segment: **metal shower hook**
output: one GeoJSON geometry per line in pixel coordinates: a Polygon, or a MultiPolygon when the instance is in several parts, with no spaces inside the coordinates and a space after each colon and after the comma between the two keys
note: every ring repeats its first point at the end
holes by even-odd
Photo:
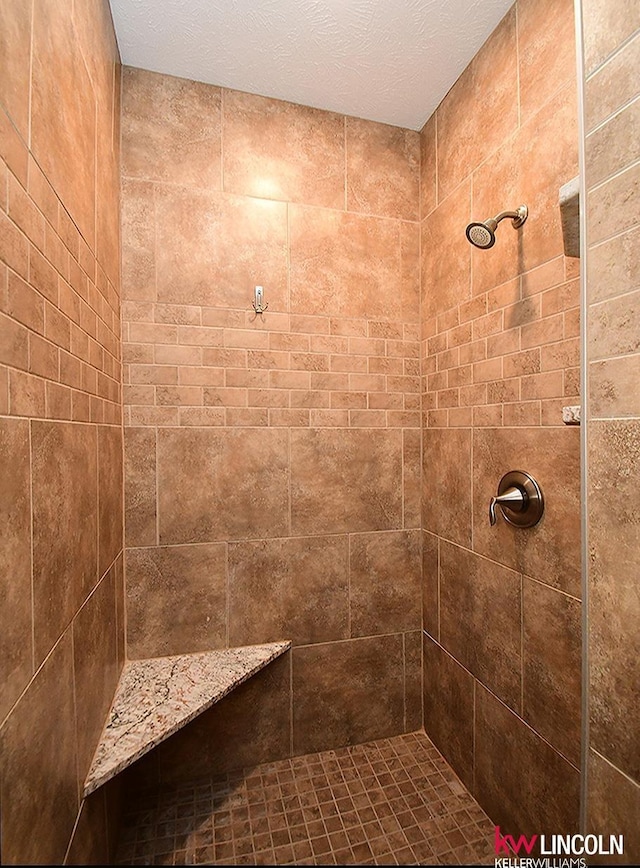
{"type": "Polygon", "coordinates": [[[252,306],[257,316],[258,315],[263,314],[268,308],[268,303],[263,305],[264,295],[263,286],[255,286],[254,291],[254,301],[252,302],[252,306]]]}

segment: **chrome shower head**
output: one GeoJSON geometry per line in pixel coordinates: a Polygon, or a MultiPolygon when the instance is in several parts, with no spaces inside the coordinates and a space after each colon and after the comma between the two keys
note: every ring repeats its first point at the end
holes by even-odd
{"type": "Polygon", "coordinates": [[[526,205],[522,205],[515,211],[506,211],[502,212],[495,217],[482,222],[472,222],[466,228],[466,235],[471,244],[481,249],[490,249],[495,243],[495,232],[500,221],[506,218],[511,218],[513,228],[520,228],[526,220],[528,215],[528,209],[526,205]]]}

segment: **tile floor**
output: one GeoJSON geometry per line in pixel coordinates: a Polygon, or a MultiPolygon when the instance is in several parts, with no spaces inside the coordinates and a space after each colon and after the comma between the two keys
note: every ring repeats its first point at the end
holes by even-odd
{"type": "Polygon", "coordinates": [[[124,818],[117,864],[284,865],[337,864],[460,865],[493,864],[493,824],[424,733],[413,733],[356,746],[269,763],[238,772],[141,794],[124,818]]]}

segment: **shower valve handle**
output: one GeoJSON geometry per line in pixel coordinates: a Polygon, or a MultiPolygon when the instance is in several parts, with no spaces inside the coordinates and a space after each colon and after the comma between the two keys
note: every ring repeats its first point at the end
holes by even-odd
{"type": "Polygon", "coordinates": [[[491,498],[489,506],[489,519],[491,527],[497,524],[496,506],[501,506],[503,517],[507,523],[513,526],[523,528],[532,527],[538,523],[542,517],[544,510],[544,500],[542,492],[536,480],[529,474],[523,471],[510,471],[501,478],[496,496],[491,498]]]}
{"type": "Polygon", "coordinates": [[[490,525],[493,526],[497,523],[496,510],[497,505],[505,505],[515,512],[521,512],[525,511],[527,503],[527,496],[524,490],[515,486],[509,488],[502,494],[492,497],[489,506],[489,513],[490,525]]]}

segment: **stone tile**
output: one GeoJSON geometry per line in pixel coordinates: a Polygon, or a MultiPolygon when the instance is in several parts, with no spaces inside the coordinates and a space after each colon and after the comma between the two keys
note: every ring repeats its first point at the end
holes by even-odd
{"type": "Polygon", "coordinates": [[[514,230],[508,218],[498,227],[496,245],[488,250],[473,249],[473,291],[475,296],[563,254],[564,248],[558,198],[558,188],[577,174],[578,166],[575,84],[571,83],[560,91],[534,115],[529,118],[515,135],[503,142],[498,150],[473,174],[473,220],[484,220],[506,209],[515,209],[521,204],[527,204],[530,216],[522,229],[514,230]]]}
{"type": "MultiPolygon", "coordinates": [[[[587,805],[588,809],[587,834],[624,834],[624,853],[623,857],[609,856],[599,864],[632,864],[640,860],[640,829],[636,818],[640,815],[640,785],[622,773],[592,749],[589,753],[587,805]]],[[[598,857],[594,857],[594,865],[599,863],[598,857]]]]}
{"type": "Polygon", "coordinates": [[[590,361],[598,359],[608,359],[615,356],[632,354],[640,352],[640,290],[589,307],[588,322],[588,353],[590,361]]]}
{"type": "Polygon", "coordinates": [[[291,311],[295,313],[325,315],[336,317],[402,319],[402,296],[393,289],[401,284],[400,239],[400,226],[396,220],[293,205],[289,208],[290,222],[290,269],[291,311]]]}
{"type": "Polygon", "coordinates": [[[245,538],[283,537],[289,535],[289,501],[288,432],[279,430],[230,429],[221,431],[210,429],[167,429],[158,431],[159,531],[161,545],[245,538]],[[210,484],[203,484],[203,480],[210,480],[210,484]]]}
{"type": "Polygon", "coordinates": [[[580,766],[582,650],[581,602],[537,582],[525,578],[523,582],[523,717],[531,726],[576,766],[580,766]]]}
{"type": "Polygon", "coordinates": [[[634,227],[627,232],[589,249],[587,268],[587,298],[591,304],[629,292],[638,288],[637,276],[640,268],[640,227],[634,227]]]}
{"type": "Polygon", "coordinates": [[[471,674],[463,668],[433,640],[425,634],[423,640],[424,727],[426,732],[464,783],[471,788],[473,783],[474,751],[474,680],[471,674]]]}
{"type": "Polygon", "coordinates": [[[156,430],[151,428],[125,428],[124,433],[125,530],[127,546],[153,545],[157,542],[156,519],[156,430]]]}
{"type": "Polygon", "coordinates": [[[473,450],[475,468],[473,514],[474,549],[479,553],[574,596],[581,594],[580,539],[580,496],[579,433],[578,429],[520,428],[515,438],[511,429],[488,429],[475,431],[473,450]],[[490,499],[496,492],[499,481],[506,472],[519,468],[531,474],[541,487],[545,502],[545,512],[538,525],[525,529],[512,527],[500,516],[495,527],[489,525],[488,507],[490,499]]]}
{"type": "Polygon", "coordinates": [[[81,54],[73,24],[70,6],[62,8],[55,0],[45,0],[34,8],[32,47],[31,114],[31,149],[38,163],[64,203],[88,244],[93,245],[95,233],[95,159],[96,137],[95,111],[86,111],[86,106],[95,106],[95,97],[89,75],[81,54]]]}
{"type": "Polygon", "coordinates": [[[576,72],[574,6],[570,0],[519,0],[517,12],[520,111],[522,120],[531,116],[550,99],[561,86],[574,81],[576,72]]]}
{"type": "Polygon", "coordinates": [[[132,659],[159,657],[217,649],[226,647],[226,614],[227,604],[226,581],[226,546],[222,544],[206,544],[133,549],[127,550],[126,563],[127,591],[127,656],[132,659]]]}
{"type": "Polygon", "coordinates": [[[96,428],[88,425],[51,422],[32,422],[33,575],[35,643],[36,663],[41,662],[67,626],[75,613],[97,582],[97,471],[96,428]]]}
{"type": "Polygon", "coordinates": [[[423,725],[422,700],[422,634],[420,630],[404,633],[404,687],[405,697],[404,732],[411,732],[421,729],[423,725]]]}
{"type": "Polygon", "coordinates": [[[591,131],[619,108],[632,100],[637,94],[637,69],[640,62],[640,35],[637,35],[593,75],[588,78],[585,84],[585,123],[587,133],[591,131]]]}
{"type": "Polygon", "coordinates": [[[588,245],[595,245],[614,236],[635,228],[640,224],[640,167],[636,164],[611,178],[598,187],[588,192],[587,199],[587,213],[588,245]]]}
{"type": "Polygon", "coordinates": [[[615,173],[621,171],[637,159],[637,142],[640,135],[640,100],[634,102],[586,137],[586,150],[585,159],[587,188],[591,188],[600,183],[615,173]]]}
{"type": "Polygon", "coordinates": [[[516,11],[511,8],[445,97],[437,111],[438,139],[438,185],[440,202],[517,128],[518,120],[516,11]]]}
{"type": "Polygon", "coordinates": [[[422,624],[423,628],[435,641],[439,641],[439,538],[433,534],[423,531],[422,538],[422,624]]]}
{"type": "Polygon", "coordinates": [[[293,754],[349,745],[375,738],[387,737],[402,731],[404,706],[402,636],[398,634],[297,648],[293,650],[293,754]]]}
{"type": "Polygon", "coordinates": [[[0,31],[0,101],[4,106],[24,141],[28,141],[29,114],[30,66],[31,32],[32,22],[32,7],[27,7],[19,0],[9,0],[3,7],[3,25],[0,31]]]}
{"type": "Polygon", "coordinates": [[[635,386],[640,380],[640,354],[632,355],[592,362],[589,366],[589,409],[591,418],[616,418],[628,416],[636,417],[640,416],[640,394],[635,386]]]}
{"type": "Polygon", "coordinates": [[[556,829],[563,829],[562,834],[574,834],[579,828],[579,799],[580,773],[558,754],[532,730],[481,685],[477,685],[476,694],[475,751],[475,792],[478,799],[504,833],[515,835],[554,834],[556,829]]]}
{"type": "Polygon", "coordinates": [[[100,789],[82,802],[77,822],[65,861],[66,865],[110,864],[108,842],[107,823],[104,796],[104,791],[100,789]]]}
{"type": "Polygon", "coordinates": [[[407,220],[417,220],[419,216],[420,135],[416,132],[385,124],[375,123],[357,118],[346,117],[346,154],[347,208],[352,211],[407,220]]]}
{"type": "Polygon", "coordinates": [[[3,541],[0,550],[0,586],[3,603],[0,609],[0,680],[3,686],[0,703],[0,721],[2,721],[27,684],[33,672],[31,563],[31,521],[29,423],[25,420],[2,419],[0,423],[0,489],[3,493],[0,499],[0,523],[3,529],[3,541]]]}
{"type": "Polygon", "coordinates": [[[588,75],[636,31],[640,28],[640,12],[636,4],[631,0],[585,0],[583,10],[583,19],[585,71],[588,75]]]}
{"type": "Polygon", "coordinates": [[[112,565],[115,558],[122,549],[123,541],[123,449],[121,428],[113,426],[98,426],[98,510],[99,514],[98,527],[99,542],[98,549],[98,575],[103,576],[106,570],[112,565]]]}
{"type": "Polygon", "coordinates": [[[514,710],[519,711],[521,706],[521,675],[522,669],[521,646],[521,575],[458,546],[442,541],[440,547],[440,642],[444,649],[514,710]]]}
{"type": "Polygon", "coordinates": [[[640,453],[640,423],[636,420],[622,421],[592,421],[589,433],[588,460],[589,464],[588,509],[590,560],[589,571],[590,742],[590,746],[636,780],[640,780],[640,758],[637,748],[640,737],[640,725],[637,713],[637,663],[640,653],[640,638],[637,627],[640,610],[640,592],[637,580],[640,553],[638,547],[638,515],[635,509],[616,509],[614,503],[633,503],[640,453]]]}
{"type": "MultiPolygon", "coordinates": [[[[433,317],[471,299],[471,246],[465,236],[464,228],[471,219],[471,186],[469,181],[464,181],[448,197],[440,201],[439,207],[431,212],[421,225],[421,268],[422,316],[426,318],[433,317]],[[429,255],[437,250],[439,255],[429,255]]],[[[483,216],[475,219],[487,219],[483,216]]]]}
{"type": "Polygon", "coordinates": [[[283,101],[231,90],[224,90],[224,191],[243,195],[343,209],[345,200],[345,168],[344,119],[341,115],[283,101]]]}
{"type": "Polygon", "coordinates": [[[437,205],[437,171],[436,134],[436,114],[434,113],[424,126],[420,134],[420,218],[424,219],[437,205]]]}
{"type": "Polygon", "coordinates": [[[400,430],[333,430],[314,429],[307,431],[291,430],[291,510],[292,530],[293,534],[354,532],[400,528],[402,523],[402,435],[400,430]]]}
{"type": "Polygon", "coordinates": [[[283,203],[252,199],[196,189],[162,186],[155,189],[156,215],[156,253],[157,293],[159,301],[194,305],[211,305],[248,309],[258,274],[265,289],[265,300],[269,302],[271,311],[286,311],[288,299],[287,286],[287,206],[283,203]]]}
{"type": "Polygon", "coordinates": [[[157,748],[160,778],[164,782],[177,782],[192,779],[207,773],[216,775],[261,762],[270,762],[290,756],[291,709],[290,690],[291,666],[290,653],[286,653],[250,679],[157,748]]]}
{"type": "Polygon", "coordinates": [[[126,300],[156,301],[155,223],[155,203],[154,184],[147,182],[122,178],[121,210],[122,238],[122,296],[126,300]]]}
{"type": "Polygon", "coordinates": [[[164,182],[213,190],[221,190],[221,92],[219,88],[199,82],[125,66],[122,78],[122,172],[125,177],[164,182]]]}
{"type": "Polygon", "coordinates": [[[424,429],[423,434],[423,529],[462,545],[471,546],[471,432],[467,430],[455,430],[424,429]]]}
{"type": "Polygon", "coordinates": [[[349,551],[350,570],[349,576],[350,620],[352,637],[401,632],[417,629],[421,627],[420,598],[420,531],[416,530],[351,535],[349,551]]]}
{"type": "Polygon", "coordinates": [[[419,528],[421,524],[421,448],[422,438],[421,431],[406,429],[403,432],[403,469],[404,485],[403,496],[404,528],[419,528]]]}
{"type": "Polygon", "coordinates": [[[0,730],[1,781],[0,785],[2,813],[3,861],[9,864],[30,864],[61,865],[78,809],[78,792],[76,762],[75,719],[73,684],[73,653],[71,637],[69,631],[58,644],[0,730]],[[52,713],[52,698],[55,698],[55,713],[52,713]]]}
{"type": "Polygon", "coordinates": [[[306,644],[348,638],[349,608],[348,541],[346,537],[315,537],[235,543],[229,544],[229,644],[233,647],[289,639],[295,644],[306,644]]]}
{"type": "Polygon", "coordinates": [[[79,786],[83,785],[108,714],[120,673],[116,635],[116,574],[115,564],[102,580],[75,617],[73,625],[74,659],[74,687],[77,706],[76,735],[77,741],[79,786]]]}

